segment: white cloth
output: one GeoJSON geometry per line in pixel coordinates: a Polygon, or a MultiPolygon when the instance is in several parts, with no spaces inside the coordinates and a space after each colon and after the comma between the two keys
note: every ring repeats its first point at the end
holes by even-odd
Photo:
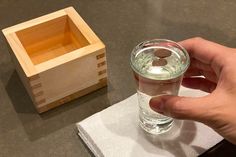
{"type": "MultiPolygon", "coordinates": [[[[166,133],[156,136],[152,136],[144,132],[138,125],[138,112],[137,97],[136,94],[100,112],[95,114],[88,118],[76,124],[79,131],[79,135],[91,150],[96,157],[171,157],[186,157],[197,156],[216,144],[223,139],[221,136],[216,133],[210,128],[201,123],[190,121],[175,121],[174,125],[171,130],[166,133]]],[[[180,91],[180,95],[189,96],[202,96],[206,93],[197,90],[193,90],[181,87],[180,91]]]]}

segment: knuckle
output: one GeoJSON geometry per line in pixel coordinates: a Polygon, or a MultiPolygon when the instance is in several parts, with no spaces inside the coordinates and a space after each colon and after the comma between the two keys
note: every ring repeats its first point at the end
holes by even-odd
{"type": "Polygon", "coordinates": [[[197,42],[200,42],[204,40],[202,37],[194,37],[193,40],[197,42]]]}
{"type": "Polygon", "coordinates": [[[178,100],[169,107],[169,113],[171,117],[178,119],[184,118],[186,113],[187,113],[186,108],[183,107],[183,105],[181,105],[181,100],[182,99],[178,100]]]}

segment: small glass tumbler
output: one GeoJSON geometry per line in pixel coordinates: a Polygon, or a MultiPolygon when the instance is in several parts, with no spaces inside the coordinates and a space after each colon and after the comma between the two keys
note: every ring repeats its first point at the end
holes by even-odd
{"type": "Polygon", "coordinates": [[[131,66],[133,70],[136,83],[137,87],[137,92],[139,107],[139,123],[142,128],[147,132],[153,134],[159,134],[163,133],[167,131],[172,127],[173,119],[158,113],[152,110],[149,105],[149,102],[152,97],[156,97],[164,95],[178,95],[178,93],[183,76],[184,72],[186,71],[189,66],[190,62],[189,56],[186,50],[180,45],[176,42],[164,39],[155,39],[153,40],[145,41],[137,45],[133,50],[131,54],[131,66]]]}

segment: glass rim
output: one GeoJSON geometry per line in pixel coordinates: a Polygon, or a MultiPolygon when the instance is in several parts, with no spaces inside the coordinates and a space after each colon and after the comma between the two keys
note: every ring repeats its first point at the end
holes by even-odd
{"type": "MultiPolygon", "coordinates": [[[[172,76],[174,77],[170,77],[166,79],[159,78],[161,79],[158,80],[167,80],[179,77],[180,76],[187,71],[187,70],[190,65],[190,59],[189,55],[187,51],[183,46],[176,42],[168,39],[153,39],[149,40],[146,40],[141,42],[134,47],[131,53],[130,62],[131,67],[135,72],[143,77],[147,77],[143,75],[145,74],[140,73],[139,70],[138,71],[133,63],[134,58],[137,56],[138,53],[137,52],[147,47],[151,47],[156,45],[155,44],[151,44],[147,46],[144,45],[152,42],[156,42],[157,45],[161,43],[162,42],[167,42],[176,45],[179,50],[183,53],[187,60],[185,65],[183,69],[179,72],[174,75],[172,76]],[[136,54],[136,55],[133,54],[137,53],[136,54]],[[134,55],[135,57],[133,57],[134,55]]],[[[148,77],[149,79],[153,79],[154,81],[154,78],[148,77]]]]}

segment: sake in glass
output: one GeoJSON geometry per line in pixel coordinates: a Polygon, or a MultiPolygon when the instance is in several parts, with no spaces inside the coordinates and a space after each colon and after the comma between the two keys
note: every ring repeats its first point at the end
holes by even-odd
{"type": "Polygon", "coordinates": [[[180,87],[184,72],[186,71],[189,66],[190,62],[189,56],[186,50],[180,45],[176,42],[164,39],[155,39],[153,40],[145,41],[137,45],[133,50],[131,54],[131,66],[133,70],[136,83],[137,87],[137,92],[139,107],[139,123],[141,127],[147,132],[153,134],[159,134],[163,133],[167,131],[172,127],[173,119],[158,113],[152,110],[149,105],[149,102],[152,97],[156,97],[166,95],[177,95],[180,87]]]}

